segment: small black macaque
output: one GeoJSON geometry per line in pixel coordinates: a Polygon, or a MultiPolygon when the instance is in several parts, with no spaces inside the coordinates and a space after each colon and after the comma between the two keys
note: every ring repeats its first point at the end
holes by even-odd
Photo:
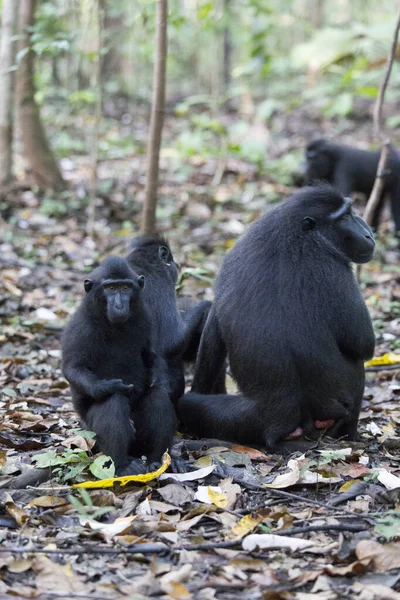
{"type": "MultiPolygon", "coordinates": [[[[350,196],[353,192],[363,194],[368,198],[371,193],[375,180],[381,151],[369,151],[334,143],[322,138],[309,143],[306,149],[306,179],[309,184],[324,181],[332,184],[345,196],[350,196]]],[[[384,183],[378,204],[375,209],[372,218],[372,229],[377,229],[380,223],[386,197],[390,198],[392,218],[394,222],[396,231],[400,233],[400,154],[393,146],[389,152],[386,165],[384,183]]]]}
{"type": "Polygon", "coordinates": [[[178,266],[175,262],[171,251],[165,238],[145,237],[136,238],[133,242],[127,260],[132,269],[146,278],[146,284],[143,294],[144,301],[152,322],[154,346],[155,351],[166,360],[167,364],[171,395],[171,399],[174,403],[184,394],[184,362],[195,361],[201,336],[211,304],[208,300],[195,303],[182,315],[178,308],[175,288],[178,277],[178,266]]]}
{"type": "Polygon", "coordinates": [[[66,326],[62,339],[62,370],[70,385],[74,406],[87,428],[95,432],[98,447],[105,454],[111,456],[115,464],[117,475],[134,474],[144,470],[144,464],[139,460],[144,454],[147,458],[147,469],[157,468],[164,452],[171,447],[176,424],[176,415],[171,402],[166,362],[153,349],[151,321],[143,300],[144,275],[137,275],[123,258],[109,257],[84,281],[86,296],[66,326]]]}

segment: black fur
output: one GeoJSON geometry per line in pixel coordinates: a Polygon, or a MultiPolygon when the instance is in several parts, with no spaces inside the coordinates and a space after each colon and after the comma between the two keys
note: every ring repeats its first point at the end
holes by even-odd
{"type": "MultiPolygon", "coordinates": [[[[344,196],[350,196],[353,192],[365,194],[368,199],[373,187],[381,151],[367,151],[344,145],[335,144],[323,139],[319,139],[308,144],[306,151],[307,170],[306,177],[308,183],[323,181],[333,184],[344,196]]],[[[391,147],[386,165],[386,172],[383,190],[378,204],[373,215],[372,224],[374,230],[378,227],[384,205],[385,197],[390,196],[392,217],[395,224],[396,231],[400,231],[400,155],[395,149],[391,147]]]]}
{"type": "Polygon", "coordinates": [[[178,266],[175,262],[167,241],[163,238],[140,237],[133,241],[132,249],[127,258],[129,264],[137,273],[145,276],[146,282],[143,293],[143,298],[151,318],[154,334],[154,344],[156,352],[167,361],[172,401],[175,402],[184,392],[184,379],[183,360],[195,360],[201,334],[211,303],[207,301],[203,301],[192,307],[182,316],[178,309],[175,288],[178,277],[178,266]]]}
{"type": "Polygon", "coordinates": [[[331,435],[355,438],[359,413],[364,387],[364,360],[373,356],[374,336],[370,317],[353,275],[350,261],[367,262],[372,256],[374,244],[372,231],[364,221],[351,212],[351,202],[332,187],[326,185],[302,190],[276,207],[256,221],[225,257],[215,285],[215,297],[201,340],[192,391],[178,402],[178,415],[185,430],[200,437],[216,437],[244,443],[263,444],[273,449],[275,443],[301,426],[307,434],[313,429],[313,422],[335,419],[336,423],[331,435]],[[229,356],[231,371],[243,395],[224,395],[222,371],[226,352],[229,356]]]}
{"type": "Polygon", "coordinates": [[[63,372],[71,387],[72,398],[75,408],[87,427],[95,432],[98,446],[104,453],[113,457],[119,475],[133,473],[138,470],[138,462],[131,458],[146,455],[150,464],[160,461],[162,455],[172,444],[176,421],[175,412],[169,397],[170,393],[165,361],[156,354],[153,349],[150,317],[143,301],[143,277],[133,272],[125,259],[111,257],[104,260],[85,283],[87,294],[65,328],[62,339],[63,372]]]}

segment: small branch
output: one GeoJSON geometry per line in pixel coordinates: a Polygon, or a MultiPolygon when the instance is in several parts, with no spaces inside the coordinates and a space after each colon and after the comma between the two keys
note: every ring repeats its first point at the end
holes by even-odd
{"type": "Polygon", "coordinates": [[[145,235],[154,235],[156,226],[156,212],[159,170],[159,158],[164,117],[165,103],[166,71],[167,47],[167,30],[168,8],[168,0],[157,0],[157,16],[155,62],[153,80],[153,85],[152,106],[150,124],[150,131],[147,149],[147,162],[146,175],[145,198],[143,209],[141,232],[145,235]]]}
{"type": "Polygon", "coordinates": [[[96,24],[96,38],[97,46],[93,61],[92,82],[91,80],[92,89],[96,90],[96,96],[93,120],[92,135],[92,140],[90,152],[90,170],[89,183],[88,206],[88,214],[87,231],[90,236],[93,236],[96,217],[96,196],[98,176],[97,174],[98,168],[99,142],[100,123],[102,116],[102,91],[101,68],[102,33],[103,23],[102,6],[98,0],[94,5],[96,24]]]}
{"type": "Polygon", "coordinates": [[[379,89],[377,100],[374,109],[373,117],[374,129],[374,134],[377,138],[382,133],[382,111],[385,94],[390,77],[397,46],[400,26],[400,11],[399,9],[394,33],[390,52],[387,60],[384,78],[379,89]]]}
{"type": "Polygon", "coordinates": [[[368,372],[390,371],[393,370],[400,370],[400,363],[396,363],[398,364],[385,365],[381,365],[373,366],[365,368],[365,371],[368,372]]]}
{"type": "Polygon", "coordinates": [[[366,222],[371,225],[375,211],[380,201],[385,181],[386,168],[386,164],[390,148],[390,140],[386,139],[383,143],[375,180],[373,188],[365,209],[363,217],[366,222]]]}
{"type": "MultiPolygon", "coordinates": [[[[26,548],[20,547],[12,548],[0,547],[0,553],[29,554],[68,555],[81,555],[86,554],[107,555],[130,554],[158,554],[168,552],[191,551],[204,551],[216,549],[227,549],[240,547],[242,543],[242,538],[239,539],[219,542],[210,542],[199,544],[183,544],[178,546],[170,547],[163,543],[154,543],[134,544],[130,547],[122,548],[102,548],[97,546],[72,549],[74,548],[52,550],[41,548],[26,548]]],[[[370,529],[366,524],[328,524],[314,525],[294,528],[273,533],[278,536],[293,536],[311,532],[326,531],[355,532],[364,531],[370,529]]]]}

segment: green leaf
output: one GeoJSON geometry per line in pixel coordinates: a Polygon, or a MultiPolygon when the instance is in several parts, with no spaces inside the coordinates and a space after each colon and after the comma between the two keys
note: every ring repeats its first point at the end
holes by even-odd
{"type": "Polygon", "coordinates": [[[71,431],[76,435],[81,437],[85,439],[94,439],[96,434],[92,431],[77,429],[71,431]]]}
{"type": "Polygon", "coordinates": [[[39,454],[33,457],[32,460],[36,465],[37,468],[46,468],[58,465],[66,464],[66,460],[61,455],[57,455],[55,451],[50,451],[45,453],[39,454]]]}
{"type": "Polygon", "coordinates": [[[17,392],[16,394],[15,390],[8,388],[4,388],[1,390],[3,394],[10,397],[15,398],[17,397],[17,392]]]}
{"type": "Polygon", "coordinates": [[[101,455],[95,459],[89,468],[92,474],[98,479],[104,479],[113,478],[115,475],[115,466],[111,458],[112,457],[101,455]]]}
{"type": "Polygon", "coordinates": [[[374,529],[374,532],[380,537],[384,537],[386,541],[400,536],[400,515],[397,513],[391,512],[382,517],[377,519],[374,529]]]}

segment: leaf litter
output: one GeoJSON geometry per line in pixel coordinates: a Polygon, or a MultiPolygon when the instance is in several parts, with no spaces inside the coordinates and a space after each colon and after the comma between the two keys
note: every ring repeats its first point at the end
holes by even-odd
{"type": "MultiPolygon", "coordinates": [[[[62,327],[80,301],[83,275],[109,253],[122,254],[138,230],[140,203],[134,199],[129,207],[110,198],[100,204],[95,238],[86,237],[84,213],[50,218],[29,207],[22,196],[15,198],[0,246],[1,279],[0,284],[0,414],[0,597],[35,597],[48,593],[49,597],[138,598],[283,600],[400,598],[400,476],[399,453],[400,396],[398,336],[400,332],[398,255],[389,232],[382,231],[380,254],[384,256],[385,273],[377,261],[363,268],[363,291],[377,331],[376,357],[369,363],[357,443],[327,440],[283,442],[275,453],[216,440],[199,441],[176,437],[170,458],[186,461],[187,473],[173,473],[165,466],[165,473],[119,484],[104,456],[93,456],[91,434],[80,430],[60,363],[60,336],[62,327]],[[90,481],[99,485],[97,489],[73,487],[90,481]]],[[[183,266],[177,293],[182,296],[212,299],[211,285],[223,256],[241,232],[265,209],[269,197],[282,198],[291,191],[260,176],[244,161],[231,161],[215,190],[210,185],[216,169],[210,158],[192,164],[183,191],[177,170],[167,171],[169,157],[163,157],[160,212],[160,228],[167,233],[178,262],[183,266]]],[[[68,176],[73,183],[81,178],[78,158],[68,176]]],[[[114,169],[119,161],[103,162],[104,173],[114,169]]],[[[228,388],[234,393],[236,384],[228,377],[228,388]]],[[[37,207],[41,199],[30,191],[37,207]]],[[[189,368],[186,381],[190,384],[192,372],[189,368]]]]}

